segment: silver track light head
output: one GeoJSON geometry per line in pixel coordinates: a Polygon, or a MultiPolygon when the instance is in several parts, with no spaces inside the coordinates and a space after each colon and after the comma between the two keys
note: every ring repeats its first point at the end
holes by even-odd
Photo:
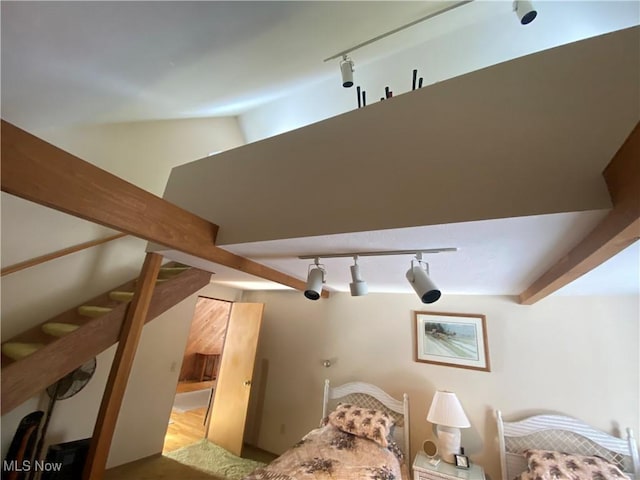
{"type": "Polygon", "coordinates": [[[532,22],[537,16],[537,12],[530,0],[515,0],[513,3],[513,9],[516,13],[522,25],[526,25],[532,22]]]}
{"type": "Polygon", "coordinates": [[[347,55],[343,55],[343,59],[340,63],[340,67],[342,78],[342,87],[348,88],[353,86],[353,81],[354,63],[347,55]]]}
{"type": "Polygon", "coordinates": [[[320,297],[322,292],[322,288],[325,281],[325,271],[319,264],[317,258],[315,262],[315,267],[310,268],[307,279],[307,285],[303,295],[310,300],[318,300],[320,297]]]}
{"type": "Polygon", "coordinates": [[[441,296],[441,292],[430,278],[426,270],[422,268],[422,262],[420,262],[415,266],[412,261],[411,267],[406,274],[407,279],[420,299],[422,303],[428,304],[436,302],[441,296]]]}
{"type": "Polygon", "coordinates": [[[368,294],[368,286],[366,282],[362,280],[360,272],[360,268],[357,262],[357,255],[354,259],[355,264],[350,267],[351,272],[352,282],[349,284],[350,288],[351,296],[362,296],[368,294]]]}

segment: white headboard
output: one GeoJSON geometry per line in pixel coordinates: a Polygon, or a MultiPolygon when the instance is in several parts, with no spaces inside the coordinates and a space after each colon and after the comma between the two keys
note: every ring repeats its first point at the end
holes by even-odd
{"type": "Polygon", "coordinates": [[[395,399],[377,386],[362,382],[351,382],[335,387],[330,387],[330,381],[325,379],[322,417],[326,418],[332,409],[331,404],[339,401],[367,408],[385,411],[395,419],[394,438],[403,451],[406,467],[410,467],[410,439],[409,404],[408,394],[404,393],[402,400],[395,399]]]}
{"type": "Polygon", "coordinates": [[[597,455],[617,465],[633,478],[639,480],[640,464],[637,446],[631,429],[627,429],[627,439],[618,438],[597,429],[575,418],[559,415],[537,415],[519,421],[509,422],[503,420],[501,412],[496,410],[502,472],[502,480],[511,480],[527,469],[527,463],[522,452],[527,449],[551,450],[582,455],[597,455]]]}

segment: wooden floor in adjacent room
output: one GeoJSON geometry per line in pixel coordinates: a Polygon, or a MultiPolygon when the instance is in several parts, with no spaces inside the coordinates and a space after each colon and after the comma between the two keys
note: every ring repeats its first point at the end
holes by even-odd
{"type": "Polygon", "coordinates": [[[206,412],[206,408],[200,408],[182,413],[172,410],[170,421],[168,426],[162,454],[174,451],[178,449],[195,443],[203,439],[206,435],[204,421],[206,412]]]}
{"type": "MultiPolygon", "coordinates": [[[[181,412],[172,409],[162,454],[167,453],[192,444],[202,440],[206,435],[205,417],[207,408],[198,408],[198,409],[181,412]]],[[[190,392],[212,387],[214,383],[213,381],[206,382],[179,382],[176,393],[190,392]]]]}

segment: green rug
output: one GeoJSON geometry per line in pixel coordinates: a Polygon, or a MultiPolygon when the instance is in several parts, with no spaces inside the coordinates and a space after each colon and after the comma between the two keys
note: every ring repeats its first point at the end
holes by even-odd
{"type": "Polygon", "coordinates": [[[206,440],[197,443],[166,454],[165,456],[179,462],[198,470],[231,480],[240,480],[257,468],[266,465],[261,462],[241,458],[234,455],[222,448],[206,440]]]}

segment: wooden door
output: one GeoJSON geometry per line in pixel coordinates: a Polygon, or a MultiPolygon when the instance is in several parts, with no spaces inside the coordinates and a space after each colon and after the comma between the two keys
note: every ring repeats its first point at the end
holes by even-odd
{"type": "Polygon", "coordinates": [[[256,352],[264,304],[246,303],[234,303],[231,309],[213,403],[207,434],[209,440],[238,456],[241,455],[245,425],[256,352]]]}

